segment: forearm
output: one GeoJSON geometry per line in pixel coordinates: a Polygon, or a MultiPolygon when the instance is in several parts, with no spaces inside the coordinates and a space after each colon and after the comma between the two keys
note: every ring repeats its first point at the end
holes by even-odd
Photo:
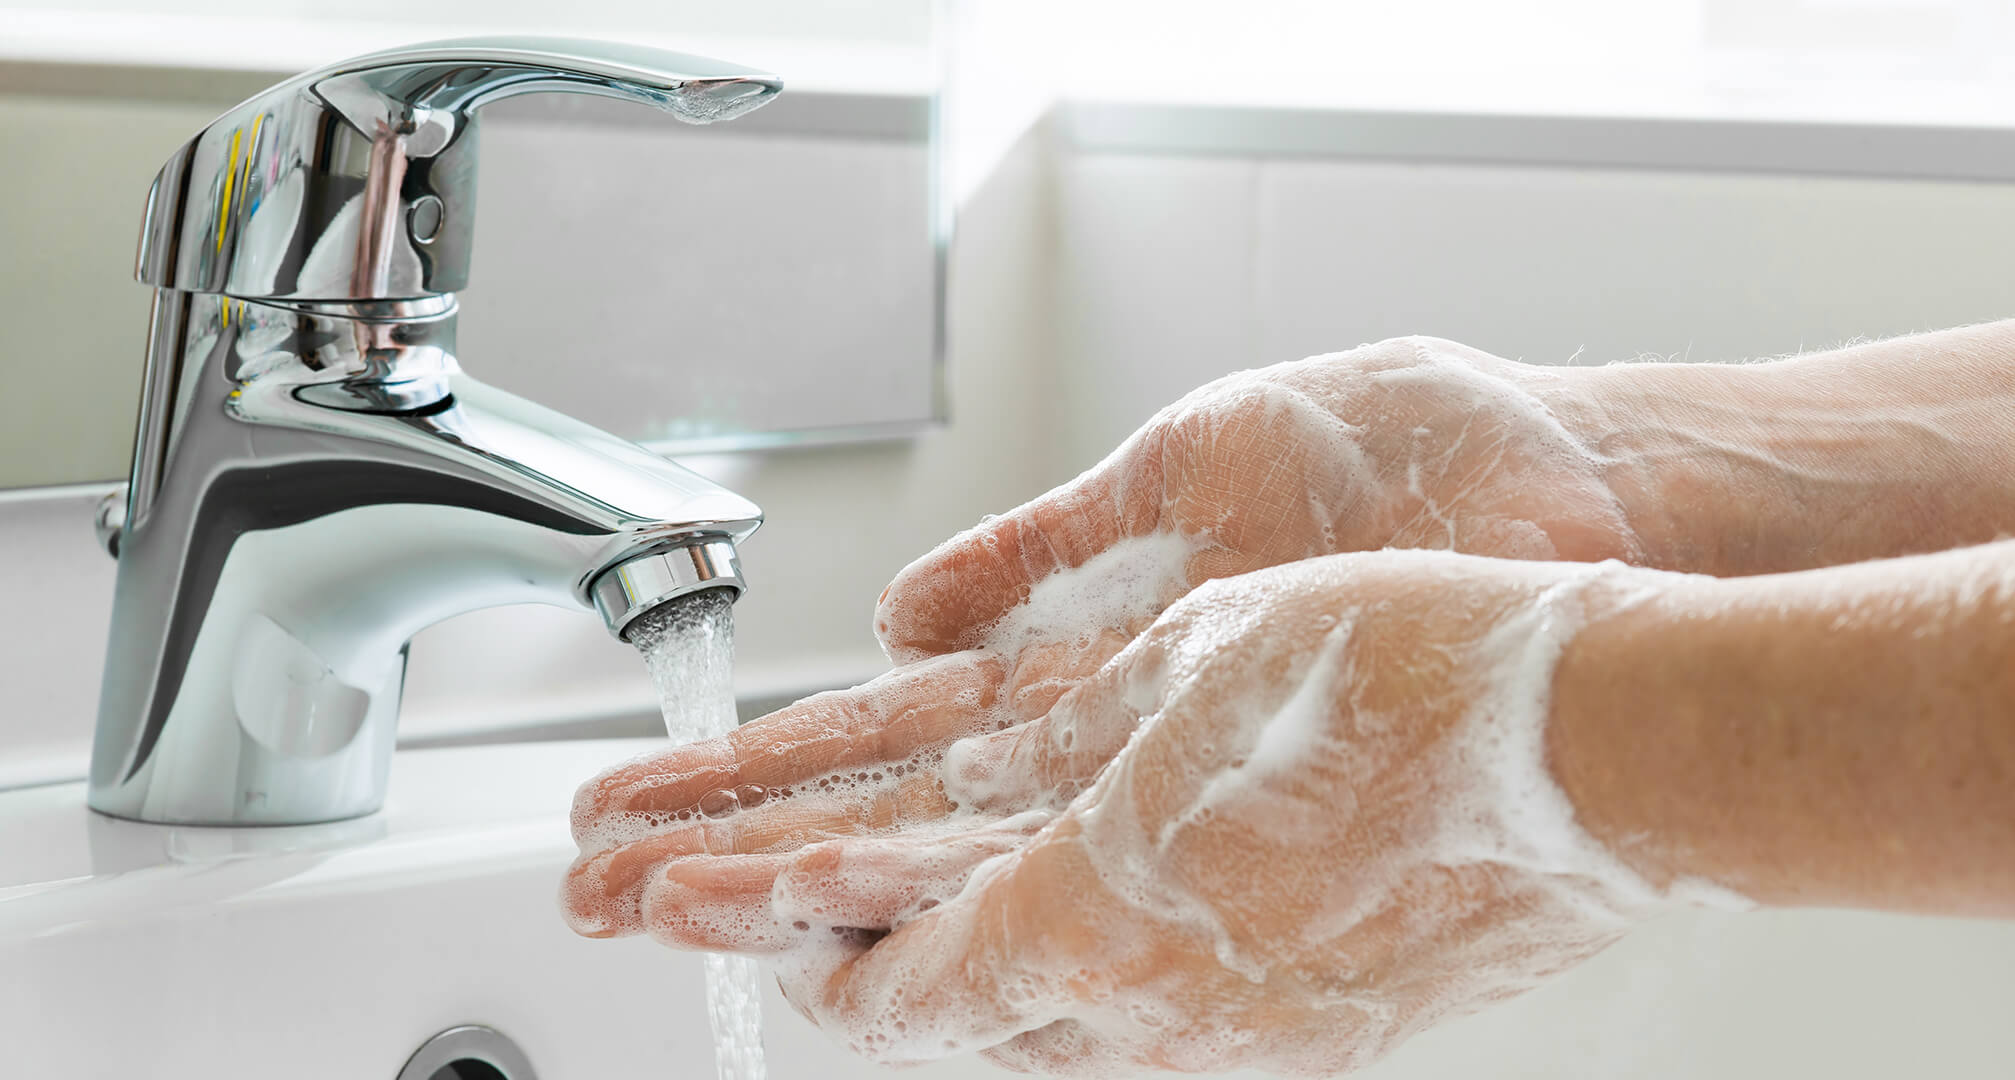
{"type": "Polygon", "coordinates": [[[2015,320],[1894,339],[1756,365],[1668,364],[1618,365],[1589,371],[1586,386],[1609,475],[1655,566],[1721,575],[1779,572],[1982,543],[2015,533],[2015,320]]]}
{"type": "Polygon", "coordinates": [[[1766,905],[1844,906],[1958,914],[2015,915],[2015,541],[1940,554],[1751,579],[1681,579],[1656,598],[1585,626],[1565,651],[1556,672],[1548,744],[1551,767],[1587,829],[1654,881],[1691,877],[1718,883],[1766,905]]]}

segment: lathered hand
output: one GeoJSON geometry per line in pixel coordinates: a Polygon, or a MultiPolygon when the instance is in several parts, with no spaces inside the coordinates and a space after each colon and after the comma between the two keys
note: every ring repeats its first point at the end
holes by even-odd
{"type": "Polygon", "coordinates": [[[1054,1071],[1247,1065],[1324,1072],[1367,1061],[1424,1024],[1516,990],[1596,949],[1693,880],[1724,881],[1757,900],[2005,914],[2009,790],[1978,778],[2008,771],[2007,544],[1921,559],[1737,580],[1420,552],[1328,555],[1358,547],[1415,546],[1563,560],[1607,558],[1732,576],[1814,567],[1972,542],[2015,524],[2006,448],[2010,323],[1747,367],[1654,364],[1544,372],[1437,341],[1407,340],[1227,378],[1178,402],[1079,480],[950,541],[898,576],[877,613],[884,644],[904,666],[858,689],[808,699],[727,738],[625,764],[582,787],[574,820],[583,855],[568,878],[569,917],[584,934],[650,933],[675,946],[773,951],[799,1007],[873,1057],[904,1062],[977,1047],[1008,1064],[1054,1071]],[[1571,635],[1542,756],[1538,724],[1551,655],[1571,635]]]}
{"type": "MultiPolygon", "coordinates": [[[[981,732],[1017,728],[987,752],[1011,753],[1026,724],[1095,672],[1170,603],[1204,581],[1329,553],[1391,546],[1452,548],[1482,554],[1544,559],[1639,558],[1643,550],[1592,446],[1598,434],[1569,427],[1601,415],[1581,397],[1579,374],[1531,367],[1437,339],[1409,338],[1230,376],[1199,389],[1157,415],[1101,464],[1067,485],[951,539],[901,573],[881,598],[876,627],[889,654],[907,666],[860,688],[808,699],[713,743],[674,749],[617,769],[583,787],[574,818],[583,853],[568,882],[570,919],[582,932],[609,936],[647,929],[692,945],[712,941],[668,860],[695,853],[744,854],[733,879],[744,892],[764,891],[782,852],[822,838],[929,820],[946,812],[934,766],[949,743],[981,732]],[[702,799],[719,809],[736,790],[742,811],[730,819],[704,821],[702,799]]],[[[1076,745],[1060,773],[1091,775],[1125,740],[1119,733],[1076,745]]],[[[1002,816],[1039,808],[1008,803],[991,808],[1002,816]]]]}
{"type": "Polygon", "coordinates": [[[1056,816],[1026,840],[1001,824],[826,841],[787,861],[772,893],[778,938],[804,941],[777,961],[787,994],[817,1022],[872,1058],[900,1064],[973,1049],[1013,1067],[1051,1073],[1130,1073],[1145,1068],[1331,1074],[1367,1063],[1422,1027],[1515,993],[1595,952],[1669,899],[1584,834],[1544,768],[1543,733],[1550,674],[1564,641],[1584,619],[1631,605],[1678,577],[1647,571],[1396,552],[1332,556],[1218,581],[1193,591],[1090,679],[1064,696],[1030,736],[1062,759],[1078,741],[1125,745],[1081,795],[1071,770],[1046,770],[994,753],[986,738],[955,748],[945,787],[962,804],[1057,806],[1056,816]],[[934,893],[949,867],[972,875],[934,893]]]}
{"type": "Polygon", "coordinates": [[[901,662],[975,646],[1052,571],[1079,566],[1128,537],[1177,535],[1191,542],[1173,592],[1210,580],[1319,555],[1390,547],[1439,548],[1503,557],[1576,560],[1639,559],[1644,549],[1619,498],[1607,486],[1598,426],[1609,422],[1584,393],[1585,370],[1546,368],[1509,361],[1453,342],[1415,336],[1237,374],[1209,383],[1164,409],[1097,466],[1059,489],[949,540],[898,575],[882,597],[876,628],[892,658],[901,662]]]}

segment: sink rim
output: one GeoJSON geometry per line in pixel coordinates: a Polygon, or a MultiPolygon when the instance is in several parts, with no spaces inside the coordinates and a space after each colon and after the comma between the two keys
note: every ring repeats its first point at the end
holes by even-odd
{"type": "Polygon", "coordinates": [[[506,743],[403,750],[394,755],[388,804],[372,815],[316,825],[230,827],[147,824],[101,815],[85,806],[86,785],[80,781],[0,791],[0,942],[80,929],[92,919],[133,917],[194,904],[226,904],[315,890],[379,887],[432,875],[480,872],[501,862],[544,861],[573,851],[568,815],[575,789],[590,777],[624,760],[668,746],[661,736],[506,743]]]}

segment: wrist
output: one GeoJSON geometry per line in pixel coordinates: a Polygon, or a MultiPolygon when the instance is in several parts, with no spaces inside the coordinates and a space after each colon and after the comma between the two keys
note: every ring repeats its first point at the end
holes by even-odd
{"type": "Polygon", "coordinates": [[[1756,517],[1761,506],[1782,508],[1777,477],[1758,448],[1767,438],[1756,415],[1742,403],[1753,401],[1761,389],[1756,368],[1705,364],[1629,364],[1590,369],[1583,384],[1579,429],[1604,467],[1603,477],[1641,543],[1644,564],[1659,569],[1727,576],[1757,572],[1783,540],[1761,541],[1756,517]]]}
{"type": "Polygon", "coordinates": [[[1704,579],[1680,575],[1646,574],[1635,603],[1605,605],[1589,612],[1563,648],[1552,675],[1545,740],[1546,767],[1586,833],[1663,894],[1681,880],[1704,876],[1692,843],[1675,841],[1677,825],[1697,809],[1686,804],[1690,784],[1713,765],[1695,756],[1703,742],[1695,728],[1703,719],[1686,701],[1674,627],[1681,626],[1704,579]]]}
{"type": "Polygon", "coordinates": [[[2015,891],[2015,763],[2015,671],[2005,661],[2015,641],[2009,598],[2015,595],[2015,541],[1918,557],[1735,580],[1648,574],[1648,599],[1587,620],[1565,645],[1553,674],[1548,710],[1547,766],[1585,830],[1658,888],[1706,881],[1766,905],[1863,907],[1951,914],[2008,914],[2015,891]]]}
{"type": "Polygon", "coordinates": [[[1760,364],[1627,364],[1587,370],[1572,406],[1576,426],[1605,466],[1605,478],[1642,542],[1648,566],[1727,577],[1790,571],[1982,543],[2015,530],[2015,323],[1955,330],[1760,364]]]}

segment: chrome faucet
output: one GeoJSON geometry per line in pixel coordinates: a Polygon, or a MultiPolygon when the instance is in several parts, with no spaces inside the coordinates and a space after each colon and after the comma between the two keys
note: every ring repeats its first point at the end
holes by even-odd
{"type": "MultiPolygon", "coordinates": [[[[160,171],[148,199],[136,276],[155,290],[134,462],[125,500],[101,512],[101,533],[120,562],[87,800],[103,813],[154,822],[221,825],[314,823],[370,813],[383,803],[410,636],[444,617],[484,607],[532,601],[596,610],[619,639],[642,611],[699,588],[743,589],[736,548],[762,521],[756,505],[631,443],[480,383],[461,372],[455,349],[456,301],[470,264],[480,106],[521,92],[566,91],[637,100],[698,123],[729,119],[763,104],[782,88],[776,77],[709,60],[631,46],[560,39],[481,38],[438,42],[367,55],[292,78],[230,110],[177,151],[160,171]]],[[[583,366],[587,356],[552,356],[553,365],[583,366]]]]}

